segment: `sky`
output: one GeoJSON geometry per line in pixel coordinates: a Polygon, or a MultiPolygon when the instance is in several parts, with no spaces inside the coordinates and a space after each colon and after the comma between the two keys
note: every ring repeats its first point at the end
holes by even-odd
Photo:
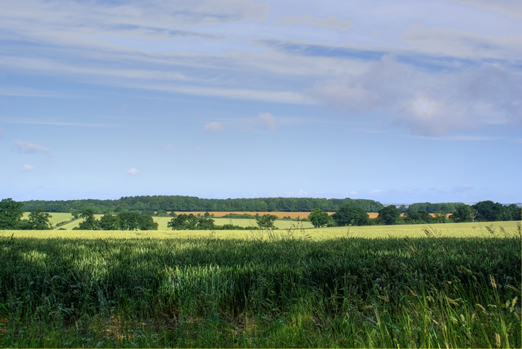
{"type": "Polygon", "coordinates": [[[117,199],[123,196],[152,195],[187,195],[208,198],[288,197],[363,198],[388,203],[497,201],[503,203],[522,202],[522,3],[518,0],[400,0],[392,1],[326,0],[320,1],[182,0],[32,0],[0,2],[0,198],[27,200],[117,199]]]}

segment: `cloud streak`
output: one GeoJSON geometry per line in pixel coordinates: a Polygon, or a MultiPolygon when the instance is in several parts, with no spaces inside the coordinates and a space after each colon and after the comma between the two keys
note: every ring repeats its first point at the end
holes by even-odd
{"type": "Polygon", "coordinates": [[[351,28],[354,24],[353,22],[340,19],[338,16],[332,15],[325,18],[316,17],[309,14],[305,14],[300,17],[290,16],[282,17],[277,20],[272,24],[281,25],[293,25],[302,24],[331,29],[344,30],[351,28]]]}
{"type": "Polygon", "coordinates": [[[22,153],[28,154],[45,153],[50,151],[50,148],[45,147],[35,144],[29,142],[25,142],[20,140],[14,140],[13,143],[14,148],[17,152],[22,153]]]}

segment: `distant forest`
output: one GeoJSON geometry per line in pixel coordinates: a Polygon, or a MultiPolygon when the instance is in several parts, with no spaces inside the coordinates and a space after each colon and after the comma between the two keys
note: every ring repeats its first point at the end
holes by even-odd
{"type": "Polygon", "coordinates": [[[315,208],[328,212],[337,212],[344,204],[359,207],[368,212],[377,212],[384,207],[381,203],[373,200],[347,198],[341,199],[305,198],[250,198],[228,199],[207,199],[189,196],[138,196],[134,197],[123,197],[117,200],[98,200],[92,199],[56,201],[38,200],[24,201],[24,211],[28,212],[40,209],[46,212],[81,212],[86,209],[91,209],[98,214],[110,212],[137,211],[146,214],[151,214],[172,211],[188,212],[192,211],[245,212],[253,211],[262,212],[309,212],[315,208]]]}

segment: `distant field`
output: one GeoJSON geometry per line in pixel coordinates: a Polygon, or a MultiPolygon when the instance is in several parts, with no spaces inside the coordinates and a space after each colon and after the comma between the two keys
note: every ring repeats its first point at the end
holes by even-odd
{"type": "MultiPolygon", "coordinates": [[[[257,214],[262,215],[269,214],[277,216],[278,218],[289,217],[294,219],[299,218],[303,219],[308,217],[311,212],[208,212],[216,217],[218,217],[233,213],[234,214],[246,214],[255,215],[257,214]]],[[[192,214],[196,215],[199,214],[203,215],[206,212],[198,211],[192,212],[176,212],[176,214],[192,214]]],[[[368,213],[369,218],[376,218],[379,214],[375,212],[368,213]]],[[[336,212],[328,212],[329,216],[336,212]]],[[[430,213],[433,218],[436,214],[430,213]]],[[[404,217],[404,213],[400,215],[404,217]]],[[[451,214],[447,214],[448,218],[451,214]]]]}
{"type": "MultiPolygon", "coordinates": [[[[257,215],[255,214],[263,215],[268,214],[277,216],[278,218],[289,217],[294,219],[299,217],[300,219],[307,218],[310,212],[241,212],[238,211],[234,212],[208,212],[215,217],[219,217],[224,216],[230,214],[242,214],[257,215]]],[[[182,212],[177,212],[176,210],[175,214],[193,214],[195,215],[200,214],[202,215],[206,213],[204,211],[182,212]]],[[[334,212],[328,212],[331,216],[334,212]]]]}
{"type": "MultiPolygon", "coordinates": [[[[49,214],[53,217],[50,218],[50,222],[54,225],[56,225],[56,224],[64,221],[68,221],[72,219],[74,217],[69,213],[59,213],[53,212],[49,214]]],[[[29,212],[25,212],[23,216],[23,219],[28,219],[29,215],[29,212]]]]}
{"type": "MultiPolygon", "coordinates": [[[[423,229],[433,230],[442,237],[504,237],[503,229],[508,236],[517,233],[519,222],[511,221],[486,223],[453,223],[422,225],[367,226],[357,227],[342,227],[309,229],[301,231],[297,230],[293,232],[293,237],[311,238],[313,240],[326,240],[349,236],[357,238],[402,238],[406,237],[417,238],[427,237],[423,229]],[[487,228],[493,229],[494,234],[489,233],[487,228]]],[[[14,232],[16,237],[61,238],[112,239],[129,239],[142,238],[163,239],[192,237],[193,238],[208,238],[211,231],[178,231],[166,230],[161,228],[157,231],[62,231],[58,230],[48,231],[0,231],[0,236],[9,237],[14,232]]],[[[212,237],[222,239],[252,239],[252,233],[248,231],[218,231],[212,237]]],[[[253,232],[256,238],[267,238],[267,233],[257,230],[253,232]]],[[[283,229],[275,232],[288,237],[287,231],[283,229]]]]}

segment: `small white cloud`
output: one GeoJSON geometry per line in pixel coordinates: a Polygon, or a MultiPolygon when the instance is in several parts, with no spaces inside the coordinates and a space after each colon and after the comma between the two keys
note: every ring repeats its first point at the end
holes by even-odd
{"type": "Polygon", "coordinates": [[[382,34],[379,30],[375,29],[372,33],[373,36],[381,36],[382,34]]]}
{"type": "Polygon", "coordinates": [[[301,189],[299,189],[297,193],[298,196],[303,196],[308,194],[307,192],[301,189]]]}
{"type": "Polygon", "coordinates": [[[41,153],[48,152],[51,150],[50,149],[39,145],[28,142],[25,142],[20,140],[19,140],[12,141],[16,151],[20,153],[41,153]]]}
{"type": "Polygon", "coordinates": [[[368,193],[371,195],[377,196],[382,194],[383,192],[384,191],[377,189],[373,189],[375,190],[372,190],[368,193]]]}
{"type": "Polygon", "coordinates": [[[356,191],[350,191],[349,194],[350,195],[354,196],[358,194],[357,193],[356,191]]]}
{"type": "Polygon", "coordinates": [[[308,14],[304,14],[303,16],[299,17],[291,16],[287,16],[279,19],[272,24],[279,25],[291,25],[302,24],[331,29],[346,30],[353,27],[354,23],[350,21],[343,20],[338,17],[334,15],[329,16],[325,18],[321,18],[312,16],[308,14]]]}
{"type": "Polygon", "coordinates": [[[138,170],[134,168],[132,168],[127,171],[127,175],[133,176],[137,176],[141,174],[142,173],[138,170]]]}
{"type": "Polygon", "coordinates": [[[204,130],[207,132],[212,133],[218,133],[223,132],[223,128],[221,124],[217,122],[210,122],[204,126],[204,130]]]}
{"type": "Polygon", "coordinates": [[[258,124],[260,124],[261,127],[270,132],[276,132],[277,128],[278,119],[275,117],[270,113],[260,113],[256,120],[258,124]]]}
{"type": "Polygon", "coordinates": [[[204,150],[204,148],[197,146],[195,146],[194,149],[195,150],[199,152],[203,152],[204,150]]]}
{"type": "Polygon", "coordinates": [[[23,166],[22,169],[23,172],[26,172],[34,170],[34,167],[28,164],[27,164],[23,166]]]}

